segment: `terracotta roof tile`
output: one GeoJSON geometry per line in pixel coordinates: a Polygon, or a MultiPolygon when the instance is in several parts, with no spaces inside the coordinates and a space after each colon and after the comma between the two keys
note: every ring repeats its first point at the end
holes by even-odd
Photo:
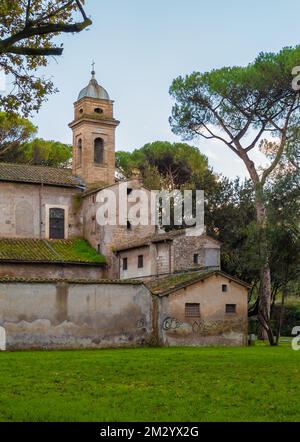
{"type": "Polygon", "coordinates": [[[58,283],[81,284],[110,284],[133,285],[143,285],[142,281],[130,280],[121,280],[99,279],[95,280],[95,279],[58,278],[46,278],[40,277],[42,278],[28,277],[29,278],[18,276],[7,276],[3,275],[5,276],[0,276],[0,283],[58,283]]]}
{"type": "Polygon", "coordinates": [[[43,184],[67,187],[82,187],[83,183],[79,178],[72,175],[72,170],[70,169],[59,168],[39,166],[35,166],[24,164],[20,164],[0,163],[0,181],[17,182],[39,184],[43,183],[43,184]]]}
{"type": "Polygon", "coordinates": [[[144,283],[150,291],[155,295],[163,296],[174,292],[197,282],[205,279],[210,277],[214,275],[219,275],[225,277],[234,282],[247,288],[250,288],[251,286],[245,282],[238,279],[218,270],[202,270],[204,271],[191,272],[187,273],[173,274],[166,277],[161,278],[144,283]]]}
{"type": "Polygon", "coordinates": [[[0,262],[3,261],[46,263],[70,263],[79,264],[102,265],[106,263],[106,259],[103,255],[99,255],[85,240],[52,240],[30,239],[18,239],[0,238],[0,262]]]}

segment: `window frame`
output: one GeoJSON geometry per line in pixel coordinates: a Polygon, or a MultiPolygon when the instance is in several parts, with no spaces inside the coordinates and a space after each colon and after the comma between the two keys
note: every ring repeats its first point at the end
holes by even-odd
{"type": "Polygon", "coordinates": [[[122,257],[122,267],[123,271],[127,271],[128,269],[128,257],[124,257],[123,259],[122,257]]]}
{"type": "Polygon", "coordinates": [[[65,240],[65,218],[66,214],[65,213],[65,209],[57,207],[53,207],[49,209],[49,239],[58,240],[65,240]],[[62,222],[61,230],[62,236],[58,236],[56,237],[52,235],[51,236],[51,231],[56,230],[59,234],[60,232],[60,231],[57,227],[55,228],[52,224],[53,220],[61,220],[62,222]],[[58,211],[64,215],[61,218],[52,216],[53,211],[58,211]]]}
{"type": "Polygon", "coordinates": [[[201,316],[200,303],[185,303],[185,317],[188,318],[200,318],[201,316]],[[190,308],[190,312],[189,310],[190,308]]]}
{"type": "Polygon", "coordinates": [[[222,293],[228,293],[228,284],[222,284],[222,293]]]}
{"type": "Polygon", "coordinates": [[[225,309],[225,313],[230,315],[231,314],[236,314],[237,312],[237,304],[226,304],[225,309]],[[231,307],[229,308],[234,307],[234,311],[229,311],[228,308],[231,307]]]}
{"type": "Polygon", "coordinates": [[[104,144],[105,146],[104,139],[101,137],[96,137],[94,140],[94,165],[99,166],[103,166],[105,163],[105,155],[104,144]],[[101,142],[98,146],[96,143],[96,141],[97,143],[99,139],[101,142]],[[97,155],[99,155],[99,162],[97,159],[97,155]],[[100,152],[96,153],[96,152],[98,148],[100,152]]]}
{"type": "Polygon", "coordinates": [[[77,163],[76,165],[77,169],[82,168],[83,151],[83,147],[82,138],[80,137],[77,142],[77,163]]]}
{"type": "Polygon", "coordinates": [[[69,206],[65,205],[52,205],[46,204],[45,207],[45,235],[46,239],[50,239],[50,210],[55,208],[59,209],[63,209],[65,212],[65,227],[64,232],[65,236],[64,240],[68,239],[69,235],[69,206]]]}
{"type": "Polygon", "coordinates": [[[138,255],[138,269],[143,269],[144,267],[144,255],[138,255]]]}

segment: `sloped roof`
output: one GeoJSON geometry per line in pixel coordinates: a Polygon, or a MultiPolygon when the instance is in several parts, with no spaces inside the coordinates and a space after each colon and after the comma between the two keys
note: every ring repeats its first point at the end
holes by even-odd
{"type": "Polygon", "coordinates": [[[184,234],[186,232],[183,230],[178,230],[167,233],[163,233],[159,234],[149,235],[145,237],[135,241],[132,241],[122,244],[116,248],[115,249],[116,252],[124,251],[149,245],[153,243],[161,242],[171,240],[176,237],[184,234]]]}
{"type": "Polygon", "coordinates": [[[100,279],[90,279],[68,278],[55,278],[39,277],[41,278],[33,277],[12,276],[6,275],[8,276],[0,276],[0,283],[38,283],[42,284],[47,283],[58,283],[81,284],[92,284],[107,285],[111,284],[118,285],[143,285],[142,281],[130,280],[122,280],[100,279]]]}
{"type": "Polygon", "coordinates": [[[72,170],[70,169],[41,166],[36,166],[24,164],[0,163],[0,181],[19,182],[37,184],[42,184],[66,187],[76,187],[83,186],[83,182],[79,178],[72,175],[72,170]]]}
{"type": "MultiPolygon", "coordinates": [[[[182,229],[180,230],[174,230],[169,232],[158,234],[150,235],[135,241],[125,242],[127,243],[121,244],[115,248],[115,251],[118,252],[124,251],[149,245],[152,243],[157,243],[167,241],[171,241],[178,236],[185,235],[187,229],[182,229]]],[[[201,235],[202,239],[206,238],[215,243],[220,245],[219,241],[205,234],[201,235]]]]}
{"type": "Polygon", "coordinates": [[[22,262],[45,263],[59,263],[74,264],[97,265],[102,265],[106,263],[106,259],[103,255],[99,255],[89,244],[89,243],[83,240],[54,240],[32,239],[20,239],[0,238],[0,262],[22,262]]]}
{"type": "Polygon", "coordinates": [[[225,273],[221,271],[215,270],[210,271],[204,270],[203,271],[191,272],[187,273],[173,274],[166,277],[161,278],[147,282],[145,284],[152,294],[156,295],[163,296],[170,294],[195,283],[208,278],[215,275],[218,276],[222,276],[234,282],[247,288],[250,288],[251,286],[245,282],[240,280],[225,273]]]}

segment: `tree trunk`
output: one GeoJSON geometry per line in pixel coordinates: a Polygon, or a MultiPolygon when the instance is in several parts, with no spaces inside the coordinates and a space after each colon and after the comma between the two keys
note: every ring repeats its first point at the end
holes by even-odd
{"type": "Polygon", "coordinates": [[[276,345],[279,345],[279,341],[280,341],[282,327],[284,315],[285,305],[285,298],[286,288],[286,284],[284,284],[284,286],[282,290],[282,296],[280,312],[278,323],[277,333],[276,340],[276,345]]]}
{"type": "Polygon", "coordinates": [[[256,191],[256,202],[257,220],[259,232],[259,244],[261,263],[261,278],[259,295],[258,314],[258,336],[260,340],[265,340],[269,339],[270,344],[274,346],[274,339],[270,324],[271,296],[272,296],[271,283],[271,277],[269,261],[269,257],[267,237],[266,226],[267,228],[267,214],[263,199],[263,190],[261,186],[257,186],[256,191]]]}

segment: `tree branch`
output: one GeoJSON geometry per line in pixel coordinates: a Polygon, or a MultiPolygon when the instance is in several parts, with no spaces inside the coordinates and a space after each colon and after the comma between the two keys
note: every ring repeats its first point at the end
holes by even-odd
{"type": "Polygon", "coordinates": [[[271,174],[278,164],[283,154],[287,139],[287,131],[289,123],[290,118],[294,110],[294,105],[296,101],[297,96],[295,96],[286,118],[284,126],[281,130],[282,135],[281,136],[280,146],[279,147],[274,160],[270,166],[270,167],[266,169],[263,173],[261,181],[263,186],[264,185],[269,175],[271,174]]]}
{"type": "MultiPolygon", "coordinates": [[[[35,20],[31,22],[31,25],[34,25],[39,23],[44,22],[57,15],[68,7],[73,3],[74,3],[74,0],[69,0],[67,3],[59,8],[52,12],[47,15],[42,15],[40,16],[35,20]]],[[[84,13],[84,19],[86,19],[86,15],[84,13]]]]}
{"type": "MultiPolygon", "coordinates": [[[[24,29],[9,37],[3,40],[0,40],[0,54],[4,52],[9,52],[8,50],[17,43],[21,41],[35,36],[39,36],[51,34],[68,33],[78,33],[92,24],[92,21],[87,17],[83,8],[79,0],[74,0],[69,1],[64,5],[46,16],[40,16],[36,21],[30,22],[29,18],[31,1],[28,0],[26,12],[26,23],[24,29]],[[82,15],[84,20],[81,22],[69,24],[67,23],[50,23],[38,25],[41,20],[48,20],[72,4],[75,1],[82,15]]],[[[19,50],[14,47],[12,53],[22,54],[19,50]]],[[[55,55],[61,55],[58,50],[55,50],[55,55]]],[[[26,53],[22,55],[28,55],[26,53]]]]}
{"type": "Polygon", "coordinates": [[[30,17],[31,1],[32,0],[28,0],[26,9],[26,13],[25,26],[26,27],[28,26],[30,18],[30,17]]]}
{"type": "Polygon", "coordinates": [[[33,48],[22,46],[14,46],[10,48],[5,52],[9,53],[28,56],[58,56],[62,55],[63,51],[63,48],[33,48]]]}

